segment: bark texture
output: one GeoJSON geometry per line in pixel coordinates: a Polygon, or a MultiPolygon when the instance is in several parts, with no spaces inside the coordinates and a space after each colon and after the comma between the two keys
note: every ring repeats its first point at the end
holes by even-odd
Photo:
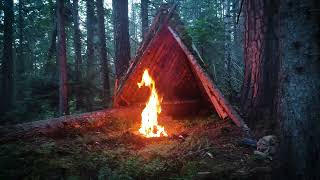
{"type": "Polygon", "coordinates": [[[75,90],[76,104],[76,108],[79,109],[83,104],[81,95],[80,90],[80,85],[82,77],[81,72],[82,74],[82,64],[81,45],[81,32],[79,28],[79,15],[78,10],[79,6],[78,4],[78,0],[73,0],[73,23],[74,39],[75,59],[75,77],[76,83],[75,90]]]}
{"type": "Polygon", "coordinates": [[[143,39],[146,35],[148,31],[148,8],[149,0],[141,0],[141,12],[142,28],[142,37],[143,39]]]}
{"type": "Polygon", "coordinates": [[[103,0],[97,0],[96,3],[97,7],[98,25],[98,34],[100,43],[99,48],[99,52],[100,56],[99,56],[101,64],[101,69],[103,90],[103,97],[104,105],[107,106],[110,101],[110,91],[109,74],[108,61],[106,45],[105,25],[104,20],[104,13],[103,0]]]}
{"type": "Polygon", "coordinates": [[[13,4],[13,0],[5,0],[4,3],[4,22],[3,47],[2,68],[2,74],[3,72],[2,81],[2,89],[1,106],[1,110],[4,112],[8,111],[12,106],[13,105],[14,95],[14,69],[13,48],[13,23],[14,19],[13,4]]]}
{"type": "Polygon", "coordinates": [[[25,60],[23,48],[23,30],[24,26],[23,11],[23,7],[24,5],[22,0],[19,0],[18,7],[18,20],[17,24],[18,32],[19,45],[17,51],[17,59],[19,66],[17,66],[17,71],[20,77],[21,76],[24,74],[25,70],[25,60]]]}
{"type": "Polygon", "coordinates": [[[74,115],[64,116],[62,117],[44,120],[25,123],[7,126],[0,126],[0,143],[6,143],[19,140],[18,141],[34,137],[45,136],[49,137],[64,136],[68,133],[72,132],[81,131],[95,130],[100,127],[105,126],[110,126],[115,121],[119,119],[135,119],[139,118],[142,110],[142,105],[141,107],[119,108],[108,109],[100,111],[74,115]]]}
{"type": "Polygon", "coordinates": [[[56,53],[57,45],[56,40],[57,42],[57,23],[55,19],[56,19],[54,16],[54,20],[53,24],[54,23],[51,36],[50,45],[49,49],[48,50],[48,55],[46,65],[46,70],[44,71],[49,71],[51,70],[50,66],[52,65],[50,64],[54,64],[52,61],[52,59],[55,53],[56,53]]]}
{"type": "MultiPolygon", "coordinates": [[[[87,31],[87,77],[86,81],[91,82],[95,82],[95,78],[94,65],[94,55],[95,51],[94,48],[94,29],[95,21],[94,4],[94,0],[88,0],[86,1],[87,15],[86,19],[87,31]]],[[[93,107],[94,97],[94,95],[90,94],[86,94],[86,100],[85,104],[87,111],[92,111],[93,107]]]]}
{"type": "Polygon", "coordinates": [[[86,1],[87,15],[86,23],[87,27],[87,74],[89,78],[93,75],[94,55],[94,41],[93,43],[94,35],[94,21],[95,17],[94,12],[94,0],[88,0],[86,1]]]}
{"type": "Polygon", "coordinates": [[[225,12],[225,16],[223,17],[224,23],[224,30],[225,34],[224,45],[224,59],[225,77],[226,77],[225,82],[225,87],[227,87],[229,91],[229,97],[231,97],[235,95],[232,91],[231,76],[231,65],[232,61],[231,52],[231,21],[231,1],[229,0],[225,0],[223,4],[225,12]]]}
{"type": "Polygon", "coordinates": [[[130,47],[129,34],[128,13],[128,0],[113,0],[112,3],[113,8],[114,28],[115,51],[115,62],[116,76],[119,80],[126,71],[129,65],[130,55],[130,47]]]}
{"type": "Polygon", "coordinates": [[[274,126],[274,121],[276,115],[276,111],[274,107],[276,96],[277,82],[279,62],[279,31],[278,33],[279,25],[279,4],[277,0],[246,0],[244,5],[245,21],[245,45],[244,50],[245,70],[244,81],[241,92],[241,105],[242,111],[247,119],[249,126],[253,127],[260,121],[265,121],[270,128],[274,126]]]}
{"type": "Polygon", "coordinates": [[[57,20],[58,40],[59,45],[58,49],[58,53],[59,73],[59,115],[62,116],[68,113],[68,98],[67,79],[67,66],[66,47],[66,43],[65,22],[64,17],[65,11],[64,4],[64,0],[57,0],[57,20]]]}
{"type": "Polygon", "coordinates": [[[50,36],[50,45],[48,49],[47,60],[45,66],[45,72],[51,72],[56,71],[56,68],[58,63],[56,57],[56,66],[55,64],[54,66],[55,62],[52,61],[53,56],[56,55],[57,47],[57,15],[56,8],[57,10],[56,4],[51,0],[48,1],[50,7],[51,21],[53,26],[52,29],[50,36]]]}
{"type": "Polygon", "coordinates": [[[320,99],[320,68],[319,41],[320,37],[319,16],[320,3],[316,0],[285,0],[281,1],[280,12],[282,16],[281,21],[281,49],[280,82],[279,105],[279,118],[281,130],[281,155],[283,162],[283,171],[286,179],[320,179],[320,99]]]}

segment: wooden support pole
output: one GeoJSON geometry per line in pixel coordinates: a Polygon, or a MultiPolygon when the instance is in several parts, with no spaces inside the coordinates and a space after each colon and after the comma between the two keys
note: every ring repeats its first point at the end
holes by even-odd
{"type": "Polygon", "coordinates": [[[210,78],[203,70],[194,57],[194,56],[188,49],[177,34],[174,31],[171,27],[167,27],[181,48],[185,53],[193,70],[200,80],[202,85],[210,99],[210,100],[214,106],[220,117],[224,119],[228,116],[236,125],[246,131],[250,131],[248,127],[243,120],[233,108],[229,102],[225,99],[220,91],[214,84],[210,78]]]}

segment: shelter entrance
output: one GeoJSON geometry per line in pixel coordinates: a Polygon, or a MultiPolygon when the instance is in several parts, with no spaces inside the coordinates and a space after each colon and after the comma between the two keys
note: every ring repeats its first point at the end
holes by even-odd
{"type": "Polygon", "coordinates": [[[114,107],[126,106],[143,105],[147,102],[149,95],[149,88],[138,88],[137,84],[140,80],[145,70],[149,72],[156,84],[159,95],[162,99],[163,110],[168,114],[174,115],[198,113],[200,110],[204,112],[208,109],[218,114],[221,119],[230,118],[237,126],[246,130],[247,126],[242,119],[225,98],[208,75],[205,65],[193,48],[191,39],[187,34],[177,14],[174,14],[174,7],[172,9],[161,11],[155,18],[147,36],[146,36],[130,66],[124,76],[116,84],[114,94],[114,107]]]}
{"type": "Polygon", "coordinates": [[[193,114],[199,112],[197,111],[211,106],[204,96],[204,93],[199,86],[200,84],[199,80],[195,75],[192,69],[185,53],[181,48],[171,33],[168,28],[163,28],[157,35],[149,45],[148,49],[141,57],[137,63],[134,70],[123,85],[121,96],[116,103],[122,106],[138,104],[144,104],[147,100],[149,92],[149,88],[138,88],[137,83],[141,78],[144,70],[147,69],[156,82],[158,92],[161,98],[164,111],[163,112],[173,115],[193,114]]]}

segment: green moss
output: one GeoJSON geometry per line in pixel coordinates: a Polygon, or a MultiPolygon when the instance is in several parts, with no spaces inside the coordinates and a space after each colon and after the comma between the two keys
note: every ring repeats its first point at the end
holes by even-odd
{"type": "MultiPolygon", "coordinates": [[[[207,129],[213,121],[217,120],[213,117],[184,119],[182,122],[186,124],[183,131],[188,131],[188,134],[181,138],[176,137],[155,139],[146,139],[126,131],[118,130],[112,131],[108,127],[98,133],[91,131],[84,132],[71,136],[66,134],[64,139],[38,138],[31,139],[25,142],[0,145],[0,179],[63,179],[109,179],[113,180],[124,179],[166,179],[170,178],[179,179],[188,179],[197,178],[197,173],[203,171],[210,171],[218,176],[225,176],[227,172],[233,171],[240,166],[240,163],[230,163],[227,157],[232,149],[228,149],[222,157],[220,147],[212,144],[213,141],[209,139],[207,129]],[[206,155],[207,151],[214,155],[212,159],[206,155]]],[[[256,163],[252,157],[248,159],[248,163],[256,163]]],[[[124,125],[120,124],[115,120],[116,125],[121,129],[124,125]]]]}
{"type": "Polygon", "coordinates": [[[199,170],[199,162],[194,161],[190,161],[183,165],[183,166],[180,171],[181,178],[184,179],[190,179],[194,178],[197,174],[199,170]]]}

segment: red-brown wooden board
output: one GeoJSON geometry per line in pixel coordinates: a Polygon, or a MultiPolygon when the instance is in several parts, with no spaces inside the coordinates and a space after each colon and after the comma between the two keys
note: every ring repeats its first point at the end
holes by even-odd
{"type": "Polygon", "coordinates": [[[151,76],[156,81],[156,88],[160,96],[163,97],[163,101],[189,100],[198,99],[201,97],[201,91],[198,86],[197,81],[188,63],[186,55],[179,46],[179,45],[170,33],[167,28],[162,28],[162,30],[158,33],[154,39],[149,45],[145,52],[140,59],[140,63],[136,65],[130,75],[117,94],[116,102],[121,105],[145,102],[150,93],[148,88],[143,87],[139,89],[136,83],[140,82],[144,70],[148,69],[151,76]]]}

